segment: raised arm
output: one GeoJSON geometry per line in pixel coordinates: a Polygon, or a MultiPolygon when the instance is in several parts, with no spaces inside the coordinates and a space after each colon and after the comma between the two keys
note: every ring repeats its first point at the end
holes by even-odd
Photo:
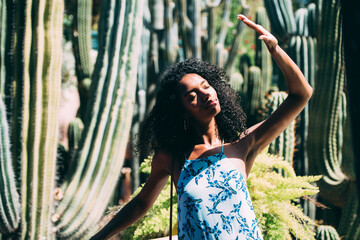
{"type": "Polygon", "coordinates": [[[296,117],[306,105],[312,94],[312,88],[308,83],[301,71],[288,55],[278,46],[278,42],[275,37],[266,30],[260,25],[256,24],[244,16],[239,14],[238,19],[243,21],[248,26],[258,32],[260,35],[259,39],[263,40],[272,56],[284,74],[288,89],[288,96],[285,100],[271,116],[264,121],[249,128],[249,135],[246,137],[249,143],[249,149],[246,166],[247,175],[249,173],[254,160],[257,154],[269,144],[286,129],[286,128],[296,117]]]}
{"type": "Polygon", "coordinates": [[[91,238],[91,240],[102,240],[107,239],[125,229],[133,224],[143,216],[144,216],[151,207],[162,190],[166,184],[169,174],[167,166],[169,161],[167,157],[168,155],[159,153],[154,156],[152,163],[152,168],[151,173],[147,181],[139,194],[135,197],[128,203],[115,215],[113,219],[108,222],[100,231],[91,238]]]}

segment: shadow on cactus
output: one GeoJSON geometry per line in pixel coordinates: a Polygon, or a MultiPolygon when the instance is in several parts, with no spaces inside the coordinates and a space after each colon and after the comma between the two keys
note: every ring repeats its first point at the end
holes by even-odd
{"type": "MultiPolygon", "coordinates": [[[[280,157],[276,155],[261,153],[257,158],[248,179],[248,186],[257,218],[265,239],[292,239],[292,235],[299,239],[315,239],[314,224],[311,219],[304,215],[301,208],[296,203],[300,197],[314,194],[318,192],[318,188],[310,183],[319,180],[322,176],[296,176],[292,167],[280,157]],[[276,171],[280,169],[288,174],[284,177],[276,171]]],[[[169,220],[170,192],[170,179],[166,186],[159,196],[154,205],[144,217],[136,223],[124,231],[121,239],[148,239],[166,236],[168,233],[169,220]]],[[[141,166],[140,171],[144,173],[150,173],[150,164],[151,160],[146,160],[141,166]]],[[[173,215],[173,220],[176,220],[177,210],[176,196],[174,196],[173,215]]],[[[111,209],[109,213],[114,214],[121,206],[111,209]]],[[[140,187],[133,196],[139,193],[140,187]]]]}

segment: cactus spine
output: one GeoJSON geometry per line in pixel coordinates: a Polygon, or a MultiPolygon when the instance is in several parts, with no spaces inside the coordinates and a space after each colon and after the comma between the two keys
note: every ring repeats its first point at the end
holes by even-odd
{"type": "Polygon", "coordinates": [[[138,63],[140,38],[142,23],[142,9],[143,1],[121,1],[120,5],[115,0],[102,2],[99,29],[100,33],[99,52],[92,79],[91,95],[97,96],[90,105],[91,117],[85,124],[84,134],[86,134],[75,157],[77,168],[76,172],[69,178],[62,188],[64,192],[64,197],[61,201],[54,216],[58,230],[57,235],[60,239],[77,238],[85,238],[97,229],[91,227],[100,219],[111,197],[108,193],[113,191],[116,186],[116,180],[119,176],[126,147],[131,123],[133,104],[135,99],[136,75],[138,63]],[[90,211],[96,209],[98,211],[90,211]]]}

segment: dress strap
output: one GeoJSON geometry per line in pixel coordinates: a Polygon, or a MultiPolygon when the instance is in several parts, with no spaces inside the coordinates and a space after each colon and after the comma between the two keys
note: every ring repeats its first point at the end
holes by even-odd
{"type": "Polygon", "coordinates": [[[221,153],[223,153],[224,143],[224,139],[222,139],[222,144],[221,153]]]}

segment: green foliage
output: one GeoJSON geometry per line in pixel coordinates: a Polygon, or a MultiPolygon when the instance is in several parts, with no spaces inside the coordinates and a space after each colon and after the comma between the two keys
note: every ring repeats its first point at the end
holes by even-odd
{"type": "Polygon", "coordinates": [[[248,179],[248,186],[257,218],[264,235],[264,239],[285,239],[291,239],[291,234],[298,239],[314,239],[313,224],[311,219],[304,215],[299,205],[295,204],[301,196],[312,195],[318,192],[318,188],[310,183],[319,180],[322,176],[297,176],[290,164],[284,161],[278,156],[269,154],[261,153],[257,158],[248,179]],[[278,173],[279,169],[288,175],[285,177],[278,173]]]}
{"type": "MultiPolygon", "coordinates": [[[[309,183],[319,180],[321,176],[310,176],[302,177],[296,176],[294,171],[288,163],[282,160],[279,156],[261,153],[255,162],[248,180],[248,186],[257,218],[264,235],[264,239],[282,239],[287,235],[287,239],[291,239],[291,233],[298,239],[314,239],[315,234],[312,230],[313,223],[308,217],[304,215],[300,207],[294,203],[301,197],[307,195],[312,195],[318,192],[317,188],[309,183]],[[284,177],[276,171],[280,169],[288,174],[284,177]]],[[[161,193],[154,205],[144,217],[132,226],[125,230],[124,235],[122,239],[147,239],[157,237],[165,236],[168,231],[170,198],[169,194],[170,190],[170,180],[161,193]]],[[[144,173],[150,173],[150,164],[151,160],[147,160],[140,166],[140,171],[144,173]]],[[[173,220],[175,220],[177,215],[177,209],[176,196],[174,196],[173,215],[173,220]]],[[[134,197],[141,189],[140,187],[134,194],[134,197]]]]}

